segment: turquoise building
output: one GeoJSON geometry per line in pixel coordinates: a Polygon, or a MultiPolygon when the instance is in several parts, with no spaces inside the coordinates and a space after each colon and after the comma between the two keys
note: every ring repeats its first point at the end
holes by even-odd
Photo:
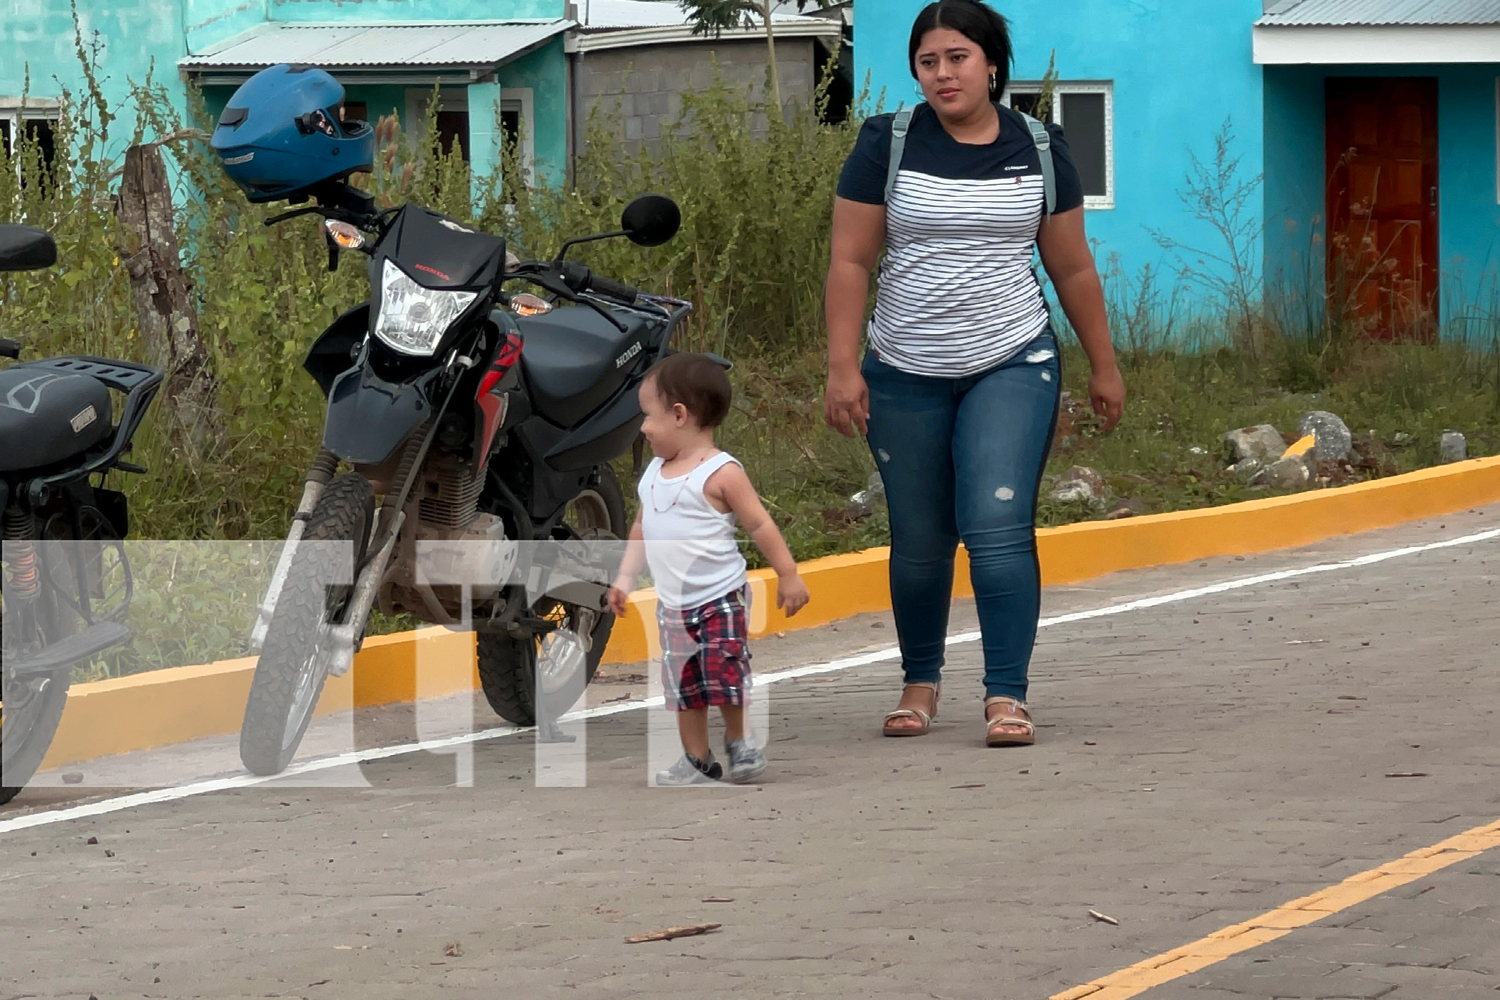
{"type": "MultiPolygon", "coordinates": [[[[1497,183],[1497,117],[1500,113],[1500,0],[993,0],[1011,22],[1016,53],[1008,102],[1025,109],[1033,100],[1053,53],[1060,84],[1054,119],[1062,124],[1085,177],[1089,236],[1097,241],[1101,268],[1113,253],[1128,273],[1148,264],[1171,271],[1180,255],[1163,249],[1154,232],[1184,246],[1224,255],[1224,239],[1184,201],[1193,155],[1211,168],[1220,129],[1229,122],[1240,167],[1230,185],[1253,185],[1241,219],[1255,247],[1249,265],[1271,290],[1336,287],[1387,331],[1409,318],[1453,319],[1493,291],[1500,268],[1500,187],[1497,183]]],[[[908,66],[909,25],[927,0],[855,0],[856,76],[884,94],[887,108],[919,99],[908,66]]],[[[1224,266],[1202,253],[1182,253],[1190,265],[1224,272],[1224,266]]]]}
{"type": "MultiPolygon", "coordinates": [[[[237,85],[261,67],[279,62],[305,62],[330,70],[346,85],[350,115],[398,114],[403,123],[425,117],[434,87],[440,87],[439,127],[447,144],[457,143],[476,169],[484,172],[497,155],[496,126],[519,131],[522,153],[540,180],[562,177],[567,167],[571,132],[566,35],[572,25],[566,0],[108,0],[78,0],[77,9],[86,47],[96,48],[103,93],[113,108],[126,104],[132,84],[144,83],[149,73],[186,109],[188,79],[202,87],[211,112],[221,109],[237,85]]],[[[8,0],[0,24],[0,137],[8,142],[22,129],[47,137],[64,89],[77,95],[83,85],[69,0],[8,0]]],[[[114,137],[123,144],[129,128],[114,137]]]]}

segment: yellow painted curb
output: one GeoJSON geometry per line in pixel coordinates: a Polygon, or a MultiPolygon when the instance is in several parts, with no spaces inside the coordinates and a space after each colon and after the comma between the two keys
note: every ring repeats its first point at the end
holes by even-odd
{"type": "MultiPolygon", "coordinates": [[[[1037,534],[1043,586],[1075,583],[1126,570],[1299,547],[1332,537],[1368,531],[1500,501],[1500,457],[1472,460],[1368,483],[1213,508],[1041,529],[1037,534]]],[[[254,658],[161,670],[117,680],[77,685],[70,692],[60,729],[43,764],[46,768],[238,731],[255,663],[254,658]]],[[[347,676],[330,680],[317,710],[320,715],[478,689],[472,635],[429,627],[418,631],[368,639],[347,676]]],[[[751,636],[818,627],[857,614],[889,610],[888,547],[809,561],[799,567],[813,600],[793,619],[776,608],[776,576],[766,569],[752,572],[751,636]]],[[[604,662],[634,664],[657,654],[654,593],[640,590],[614,628],[604,662]]],[[[959,550],[954,596],[972,597],[965,553],[959,550]]]]}

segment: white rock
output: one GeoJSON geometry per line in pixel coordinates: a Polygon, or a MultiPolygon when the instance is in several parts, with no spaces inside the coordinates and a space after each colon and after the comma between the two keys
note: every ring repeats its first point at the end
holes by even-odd
{"type": "Polygon", "coordinates": [[[1227,471],[1238,478],[1242,482],[1248,485],[1253,485],[1262,480],[1266,469],[1266,464],[1258,459],[1250,458],[1230,466],[1227,471]]]}
{"type": "Polygon", "coordinates": [[[1060,503],[1071,503],[1085,501],[1094,504],[1099,501],[1089,484],[1079,481],[1060,482],[1054,486],[1051,496],[1054,501],[1060,503]]]}
{"type": "Polygon", "coordinates": [[[1303,416],[1299,425],[1300,436],[1314,435],[1316,442],[1317,457],[1319,460],[1342,461],[1348,457],[1352,448],[1352,433],[1345,423],[1337,415],[1324,411],[1312,411],[1303,416]]]}
{"type": "Polygon", "coordinates": [[[1286,444],[1281,434],[1273,425],[1257,425],[1228,432],[1224,438],[1225,448],[1232,462],[1238,463],[1250,459],[1257,459],[1268,462],[1278,460],[1286,450],[1286,444]]]}
{"type": "Polygon", "coordinates": [[[1069,469],[1052,487],[1051,496],[1055,502],[1062,503],[1087,502],[1094,507],[1102,507],[1108,494],[1108,487],[1102,476],[1096,471],[1086,467],[1076,466],[1069,469]]]}
{"type": "Polygon", "coordinates": [[[1447,463],[1465,461],[1467,457],[1466,438],[1462,433],[1454,431],[1447,431],[1442,434],[1440,441],[1440,462],[1447,463]]]}
{"type": "Polygon", "coordinates": [[[1287,491],[1304,489],[1312,482],[1313,476],[1307,462],[1300,457],[1293,456],[1281,459],[1269,465],[1265,471],[1265,483],[1273,489],[1287,491]]]}

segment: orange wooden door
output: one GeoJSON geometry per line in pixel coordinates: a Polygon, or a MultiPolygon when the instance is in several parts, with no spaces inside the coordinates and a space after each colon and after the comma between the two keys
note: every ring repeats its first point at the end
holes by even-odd
{"type": "Polygon", "coordinates": [[[1436,331],[1438,301],[1438,89],[1436,78],[1331,78],[1326,81],[1327,198],[1328,238],[1327,274],[1331,304],[1375,337],[1432,339],[1436,331]]]}

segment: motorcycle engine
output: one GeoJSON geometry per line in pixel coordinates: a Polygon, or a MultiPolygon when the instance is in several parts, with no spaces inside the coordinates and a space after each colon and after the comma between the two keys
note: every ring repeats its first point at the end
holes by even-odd
{"type": "Polygon", "coordinates": [[[503,522],[498,516],[477,512],[467,527],[457,531],[421,521],[416,534],[416,583],[436,588],[469,583],[473,600],[486,600],[496,596],[510,580],[519,556],[517,542],[506,538],[503,522]]]}

